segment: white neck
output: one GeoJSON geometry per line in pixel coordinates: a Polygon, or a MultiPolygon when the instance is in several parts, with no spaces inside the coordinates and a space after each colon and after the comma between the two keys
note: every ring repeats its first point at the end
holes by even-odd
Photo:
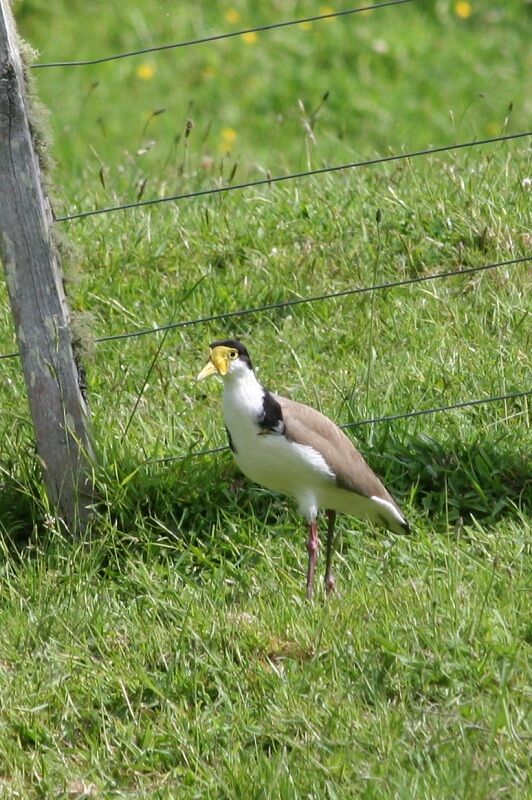
{"type": "Polygon", "coordinates": [[[228,373],[223,378],[224,388],[223,398],[224,414],[226,418],[231,417],[233,412],[237,411],[241,414],[249,414],[256,417],[262,412],[263,404],[264,389],[256,377],[253,371],[246,367],[242,367],[228,373]]]}

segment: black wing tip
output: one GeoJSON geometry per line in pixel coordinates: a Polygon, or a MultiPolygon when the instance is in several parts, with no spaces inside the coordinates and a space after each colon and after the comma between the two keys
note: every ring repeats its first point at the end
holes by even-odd
{"type": "Polygon", "coordinates": [[[389,518],[384,517],[381,513],[379,516],[382,526],[393,533],[401,535],[410,535],[413,531],[411,526],[404,516],[400,522],[396,517],[392,522],[389,518]]]}

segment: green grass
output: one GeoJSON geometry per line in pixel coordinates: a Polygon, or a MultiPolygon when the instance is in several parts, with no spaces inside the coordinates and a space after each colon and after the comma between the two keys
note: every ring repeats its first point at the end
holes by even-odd
{"type": "MultiPolygon", "coordinates": [[[[19,361],[0,360],[0,798],[329,798],[519,800],[530,792],[530,568],[531,438],[528,398],[352,429],[357,444],[400,500],[416,531],[410,539],[383,534],[345,517],[340,519],[336,574],[340,595],[330,600],[304,601],[305,529],[293,505],[241,480],[229,454],[195,457],[186,454],[225,443],[217,383],[194,383],[212,338],[231,334],[245,341],[265,383],[346,422],[530,389],[529,264],[179,328],[168,333],[125,437],[125,432],[162,334],[92,345],[97,337],[269,303],[506,260],[530,254],[532,160],[526,139],[193,201],[92,218],[62,226],[74,249],[68,266],[70,298],[85,340],[100,500],[90,543],[65,539],[43,493],[19,361]]],[[[530,9],[518,2],[482,5],[471,0],[472,17],[460,21],[451,2],[418,3],[312,27],[261,34],[254,45],[235,40],[87,69],[38,72],[37,90],[52,112],[58,212],[116,204],[147,197],[202,188],[234,181],[527,129],[531,116],[524,52],[530,49],[530,9]],[[147,82],[136,76],[139,63],[157,69],[147,82]],[[226,127],[237,132],[233,143],[221,139],[226,127]],[[195,125],[184,139],[187,116],[195,125]]],[[[29,0],[17,7],[21,30],[45,60],[112,53],[317,12],[311,3],[199,3],[178,7],[29,0]],[[225,21],[229,8],[240,12],[238,23],[225,21]]],[[[0,353],[16,349],[4,285],[0,286],[0,353]]]]}

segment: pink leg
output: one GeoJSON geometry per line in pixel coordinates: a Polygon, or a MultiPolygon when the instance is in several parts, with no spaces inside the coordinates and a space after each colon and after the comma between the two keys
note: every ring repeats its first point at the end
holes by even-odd
{"type": "Polygon", "coordinates": [[[334,532],[336,516],[336,512],[333,510],[327,510],[328,524],[326,555],[326,561],[325,584],[326,594],[329,595],[335,590],[335,581],[332,572],[332,563],[334,539],[334,532]]]}
{"type": "Polygon", "coordinates": [[[309,538],[307,544],[307,548],[309,555],[309,560],[307,576],[307,584],[306,586],[307,598],[311,598],[313,594],[314,582],[314,578],[317,560],[319,545],[318,533],[316,520],[314,520],[309,523],[309,538]]]}

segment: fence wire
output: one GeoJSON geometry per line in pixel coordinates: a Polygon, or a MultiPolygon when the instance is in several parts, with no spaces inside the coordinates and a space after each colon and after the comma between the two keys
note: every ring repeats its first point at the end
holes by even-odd
{"type": "Polygon", "coordinates": [[[340,11],[333,11],[299,19],[263,25],[232,32],[164,45],[145,48],[104,57],[81,60],[60,61],[45,63],[38,63],[31,65],[31,69],[40,69],[60,67],[71,67],[95,65],[146,54],[208,43],[241,36],[251,33],[256,33],[330,19],[337,17],[342,17],[366,11],[372,11],[382,8],[414,2],[414,0],[387,0],[387,2],[340,11]]]}
{"type": "MultiPolygon", "coordinates": [[[[425,282],[473,274],[499,268],[522,264],[532,260],[532,255],[473,267],[467,267],[457,270],[434,273],[361,287],[355,287],[339,291],[301,298],[295,298],[237,310],[229,311],[188,320],[184,320],[150,328],[98,337],[94,339],[96,343],[101,343],[141,337],[148,335],[217,321],[246,316],[273,310],[286,308],[303,304],[308,304],[360,294],[390,289],[425,282]]],[[[0,355],[0,360],[19,357],[19,351],[0,355]]]]}
{"type": "MultiPolygon", "coordinates": [[[[356,427],[394,421],[462,409],[495,402],[503,402],[532,395],[532,389],[501,395],[463,401],[453,404],[430,408],[417,410],[367,419],[359,420],[338,425],[342,429],[351,429],[356,427]]],[[[178,455],[146,460],[143,465],[163,463],[216,454],[230,450],[228,444],[217,447],[178,455]]]]}
{"type": "Polygon", "coordinates": [[[240,317],[303,304],[307,304],[345,297],[352,295],[389,289],[428,281],[460,276],[523,263],[532,260],[532,255],[515,259],[452,271],[448,271],[409,278],[362,287],[356,287],[339,291],[302,298],[295,298],[243,309],[225,312],[189,320],[176,322],[161,326],[134,332],[111,335],[98,338],[96,342],[102,342],[137,337],[168,330],[175,328],[182,328],[235,317],[240,317]]]}
{"type": "Polygon", "coordinates": [[[380,164],[392,162],[457,150],[466,148],[477,147],[498,142],[514,140],[532,136],[532,131],[526,131],[512,134],[506,134],[488,138],[430,148],[361,161],[303,171],[246,182],[162,197],[144,200],[103,208],[79,212],[56,218],[56,222],[62,222],[76,220],[92,216],[110,213],[164,203],[242,190],[254,187],[267,186],[286,181],[380,164]]]}

